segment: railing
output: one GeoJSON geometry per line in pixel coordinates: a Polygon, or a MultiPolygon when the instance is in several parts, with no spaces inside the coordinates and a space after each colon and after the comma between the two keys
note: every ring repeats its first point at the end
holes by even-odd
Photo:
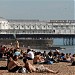
{"type": "Polygon", "coordinates": [[[40,29],[38,30],[36,29],[32,30],[30,29],[31,30],[21,29],[0,29],[0,34],[75,34],[75,29],[69,29],[71,28],[67,29],[56,29],[52,28],[54,29],[48,29],[44,30],[40,29]]]}

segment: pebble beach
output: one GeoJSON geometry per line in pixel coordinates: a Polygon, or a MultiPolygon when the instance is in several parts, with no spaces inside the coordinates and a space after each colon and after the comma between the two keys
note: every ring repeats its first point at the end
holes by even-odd
{"type": "MultiPolygon", "coordinates": [[[[0,70],[0,75],[75,75],[75,66],[71,66],[71,63],[61,62],[57,63],[55,63],[51,65],[49,64],[45,65],[47,64],[43,65],[47,67],[50,69],[55,71],[59,71],[60,72],[56,74],[48,73],[10,73],[6,70],[0,70]]],[[[8,61],[0,61],[0,66],[6,66],[7,62],[8,61]]],[[[31,62],[31,61],[30,60],[30,62],[31,62]]],[[[38,66],[38,65],[37,64],[37,66],[38,66]]]]}

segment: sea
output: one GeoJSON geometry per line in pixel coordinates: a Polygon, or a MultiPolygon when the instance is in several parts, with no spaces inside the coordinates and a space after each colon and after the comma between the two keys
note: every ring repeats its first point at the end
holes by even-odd
{"type": "MultiPolygon", "coordinates": [[[[58,51],[62,52],[66,54],[67,53],[75,54],[75,38],[74,41],[73,39],[74,43],[73,45],[63,45],[63,39],[61,38],[54,38],[53,41],[53,46],[58,47],[60,47],[63,48],[58,51]]],[[[41,51],[43,53],[45,50],[47,53],[51,50],[46,50],[34,49],[37,51],[41,51]]],[[[54,51],[54,50],[53,49],[53,51],[54,51]]]]}

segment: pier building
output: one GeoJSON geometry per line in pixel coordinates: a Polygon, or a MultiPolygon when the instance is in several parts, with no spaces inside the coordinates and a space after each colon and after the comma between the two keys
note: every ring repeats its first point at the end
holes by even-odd
{"type": "Polygon", "coordinates": [[[53,20],[47,21],[33,20],[26,20],[20,19],[22,20],[18,19],[13,20],[15,19],[7,19],[7,20],[1,17],[0,18],[0,38],[13,38],[11,39],[15,38],[22,39],[20,38],[25,39],[38,39],[43,40],[44,39],[48,40],[47,39],[57,38],[55,37],[62,38],[63,38],[63,42],[65,45],[67,44],[71,45],[70,44],[72,45],[73,43],[73,39],[75,36],[75,20],[53,20]]]}

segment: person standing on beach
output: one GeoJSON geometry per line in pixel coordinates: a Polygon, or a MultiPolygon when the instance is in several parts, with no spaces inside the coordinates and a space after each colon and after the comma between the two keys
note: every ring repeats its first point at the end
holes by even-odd
{"type": "Polygon", "coordinates": [[[20,42],[16,41],[16,48],[19,48],[19,43],[20,42]]]}

